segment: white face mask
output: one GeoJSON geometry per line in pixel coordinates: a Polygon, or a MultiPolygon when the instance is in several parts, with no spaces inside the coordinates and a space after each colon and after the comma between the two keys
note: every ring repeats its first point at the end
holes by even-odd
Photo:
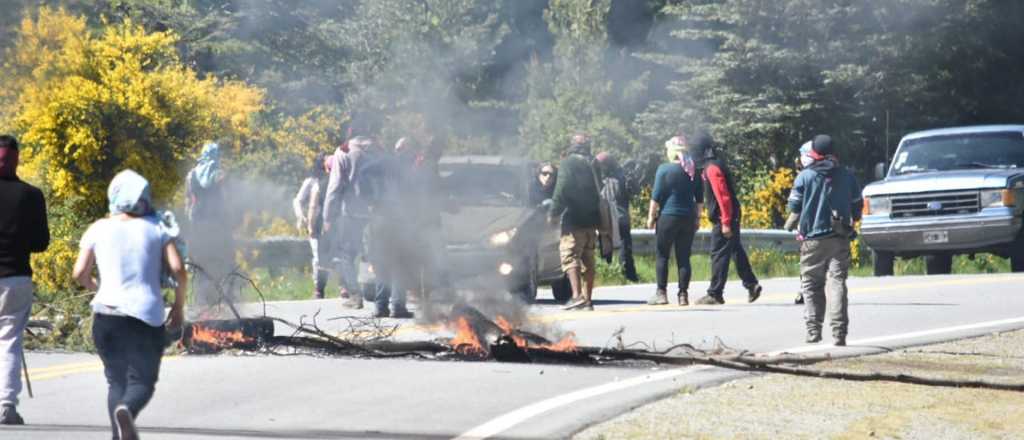
{"type": "Polygon", "coordinates": [[[814,159],[807,155],[801,155],[799,159],[800,159],[801,166],[805,168],[811,165],[814,161],[814,159]]]}

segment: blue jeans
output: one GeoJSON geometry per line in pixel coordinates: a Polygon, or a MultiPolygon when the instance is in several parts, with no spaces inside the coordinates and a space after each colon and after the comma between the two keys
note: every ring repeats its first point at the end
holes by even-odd
{"type": "Polygon", "coordinates": [[[159,372],[164,346],[164,326],[153,327],[134,317],[94,314],[93,329],[93,341],[104,366],[104,371],[108,384],[108,414],[115,439],[117,436],[117,430],[113,415],[114,410],[118,405],[125,404],[136,419],[153,396],[159,372]]]}

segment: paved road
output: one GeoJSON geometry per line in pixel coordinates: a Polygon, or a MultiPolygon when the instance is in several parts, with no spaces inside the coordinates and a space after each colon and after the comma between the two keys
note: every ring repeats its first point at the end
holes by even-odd
{"type": "MultiPolygon", "coordinates": [[[[515,364],[252,356],[187,356],[166,359],[156,397],[138,421],[146,439],[361,438],[563,438],[583,427],[690,386],[707,386],[737,377],[737,373],[706,367],[651,369],[597,368],[515,364]]],[[[1003,275],[851,279],[851,347],[803,346],[802,308],[791,305],[797,282],[794,278],[765,281],[766,296],[755,304],[747,304],[738,282],[727,289],[725,307],[649,307],[643,303],[654,287],[640,286],[598,289],[595,312],[563,312],[547,300],[533,308],[534,319],[559,329],[575,331],[583,345],[604,345],[616,330],[622,328],[625,342],[641,341],[658,348],[681,342],[710,347],[716,337],[733,347],[763,352],[824,350],[842,356],[1024,327],[1024,275],[1003,275]]],[[[49,439],[109,439],[105,416],[105,388],[100,365],[94,357],[81,354],[28,353],[36,398],[24,397],[19,408],[30,425],[0,428],[0,438],[49,439]]],[[[348,314],[334,300],[270,303],[267,314],[295,319],[319,311],[323,325],[341,325],[325,318],[348,314]]],[[[400,331],[403,340],[438,336],[409,323],[400,331]]],[[[702,291],[707,283],[693,283],[692,292],[702,291]]]]}

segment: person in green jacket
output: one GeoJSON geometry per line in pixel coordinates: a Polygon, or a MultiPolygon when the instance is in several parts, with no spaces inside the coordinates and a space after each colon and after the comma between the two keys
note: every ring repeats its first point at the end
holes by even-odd
{"type": "Polygon", "coordinates": [[[561,237],[559,246],[562,268],[570,282],[573,293],[573,297],[565,307],[566,310],[592,310],[592,294],[595,276],[595,251],[597,239],[597,230],[600,224],[599,201],[599,191],[591,154],[590,139],[586,134],[576,134],[572,138],[569,148],[564,152],[559,167],[559,175],[552,199],[550,218],[552,222],[561,219],[561,237]]]}

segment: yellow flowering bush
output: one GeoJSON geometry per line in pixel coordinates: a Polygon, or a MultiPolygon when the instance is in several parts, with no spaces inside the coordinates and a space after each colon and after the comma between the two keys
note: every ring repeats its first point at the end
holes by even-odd
{"type": "Polygon", "coordinates": [[[181,187],[183,171],[193,159],[204,141],[216,138],[237,152],[252,133],[249,119],[263,108],[264,92],[240,82],[202,78],[181,63],[176,47],[178,37],[168,32],[149,32],[129,21],[118,24],[104,24],[102,33],[91,33],[84,18],[71,15],[64,10],[41,7],[35,17],[22,20],[16,41],[4,58],[5,75],[0,80],[0,106],[5,108],[0,125],[9,126],[18,134],[23,145],[19,175],[46,190],[53,228],[50,250],[32,257],[38,283],[43,290],[55,292],[71,288],[70,274],[82,228],[106,212],[106,188],[114,174],[130,167],[149,179],[158,205],[170,201],[181,187]]]}
{"type": "Polygon", "coordinates": [[[761,229],[768,229],[781,227],[787,215],[786,203],[796,175],[794,170],[790,168],[779,168],[765,173],[755,174],[750,181],[741,183],[744,188],[739,195],[743,208],[742,226],[746,228],[761,229]]]}

